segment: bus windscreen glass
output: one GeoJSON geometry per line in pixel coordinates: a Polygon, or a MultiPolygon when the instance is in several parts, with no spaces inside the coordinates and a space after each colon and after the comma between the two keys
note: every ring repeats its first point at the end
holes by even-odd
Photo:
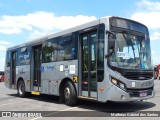
{"type": "Polygon", "coordinates": [[[134,35],[127,33],[115,33],[115,45],[114,52],[109,58],[109,62],[111,66],[114,66],[119,68],[128,69],[140,69],[147,70],[152,69],[151,59],[150,44],[149,38],[144,36],[140,36],[134,35]]]}

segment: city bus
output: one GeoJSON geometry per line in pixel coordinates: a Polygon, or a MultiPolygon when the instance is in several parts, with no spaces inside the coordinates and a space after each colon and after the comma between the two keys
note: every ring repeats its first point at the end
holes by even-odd
{"type": "Polygon", "coordinates": [[[25,43],[8,48],[6,53],[5,70],[5,87],[12,89],[17,89],[17,92],[20,97],[25,97],[29,94],[39,95],[44,94],[58,96],[61,101],[70,106],[76,105],[76,104],[79,99],[96,101],[104,103],[108,101],[117,101],[121,102],[134,101],[140,101],[153,98],[155,93],[154,86],[153,66],[151,60],[151,53],[149,33],[148,28],[144,25],[136,21],[125,18],[113,16],[108,16],[95,20],[91,22],[74,27],[63,31],[25,42],[25,43]]]}

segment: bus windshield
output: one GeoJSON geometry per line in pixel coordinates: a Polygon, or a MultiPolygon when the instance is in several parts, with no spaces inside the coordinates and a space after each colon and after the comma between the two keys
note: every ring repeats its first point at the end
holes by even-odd
{"type": "MultiPolygon", "coordinates": [[[[128,32],[125,32],[121,33],[115,33],[114,39],[115,39],[114,51],[112,55],[109,58],[109,62],[111,66],[113,66],[126,69],[140,69],[147,70],[152,69],[151,61],[151,57],[150,44],[149,37],[144,36],[140,36],[127,33],[128,32]]],[[[109,37],[110,39],[110,36],[109,37]]]]}

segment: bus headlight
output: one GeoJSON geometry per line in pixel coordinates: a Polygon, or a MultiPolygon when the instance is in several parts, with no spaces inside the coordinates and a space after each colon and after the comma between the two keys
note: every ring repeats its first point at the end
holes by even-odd
{"type": "Polygon", "coordinates": [[[116,85],[117,85],[117,80],[113,78],[112,77],[111,82],[116,85]]]}
{"type": "Polygon", "coordinates": [[[126,90],[126,85],[122,82],[112,77],[111,78],[111,83],[124,90],[126,90]]]}

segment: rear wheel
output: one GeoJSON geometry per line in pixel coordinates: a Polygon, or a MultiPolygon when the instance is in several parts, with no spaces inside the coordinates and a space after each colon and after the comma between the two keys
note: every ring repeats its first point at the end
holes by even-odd
{"type": "Polygon", "coordinates": [[[64,96],[65,104],[71,106],[72,106],[76,105],[77,101],[77,98],[76,91],[72,83],[70,82],[66,82],[64,89],[64,96]]]}
{"type": "Polygon", "coordinates": [[[18,95],[21,97],[26,97],[25,85],[23,81],[22,80],[18,82],[18,86],[17,91],[18,89],[18,95]]]}

